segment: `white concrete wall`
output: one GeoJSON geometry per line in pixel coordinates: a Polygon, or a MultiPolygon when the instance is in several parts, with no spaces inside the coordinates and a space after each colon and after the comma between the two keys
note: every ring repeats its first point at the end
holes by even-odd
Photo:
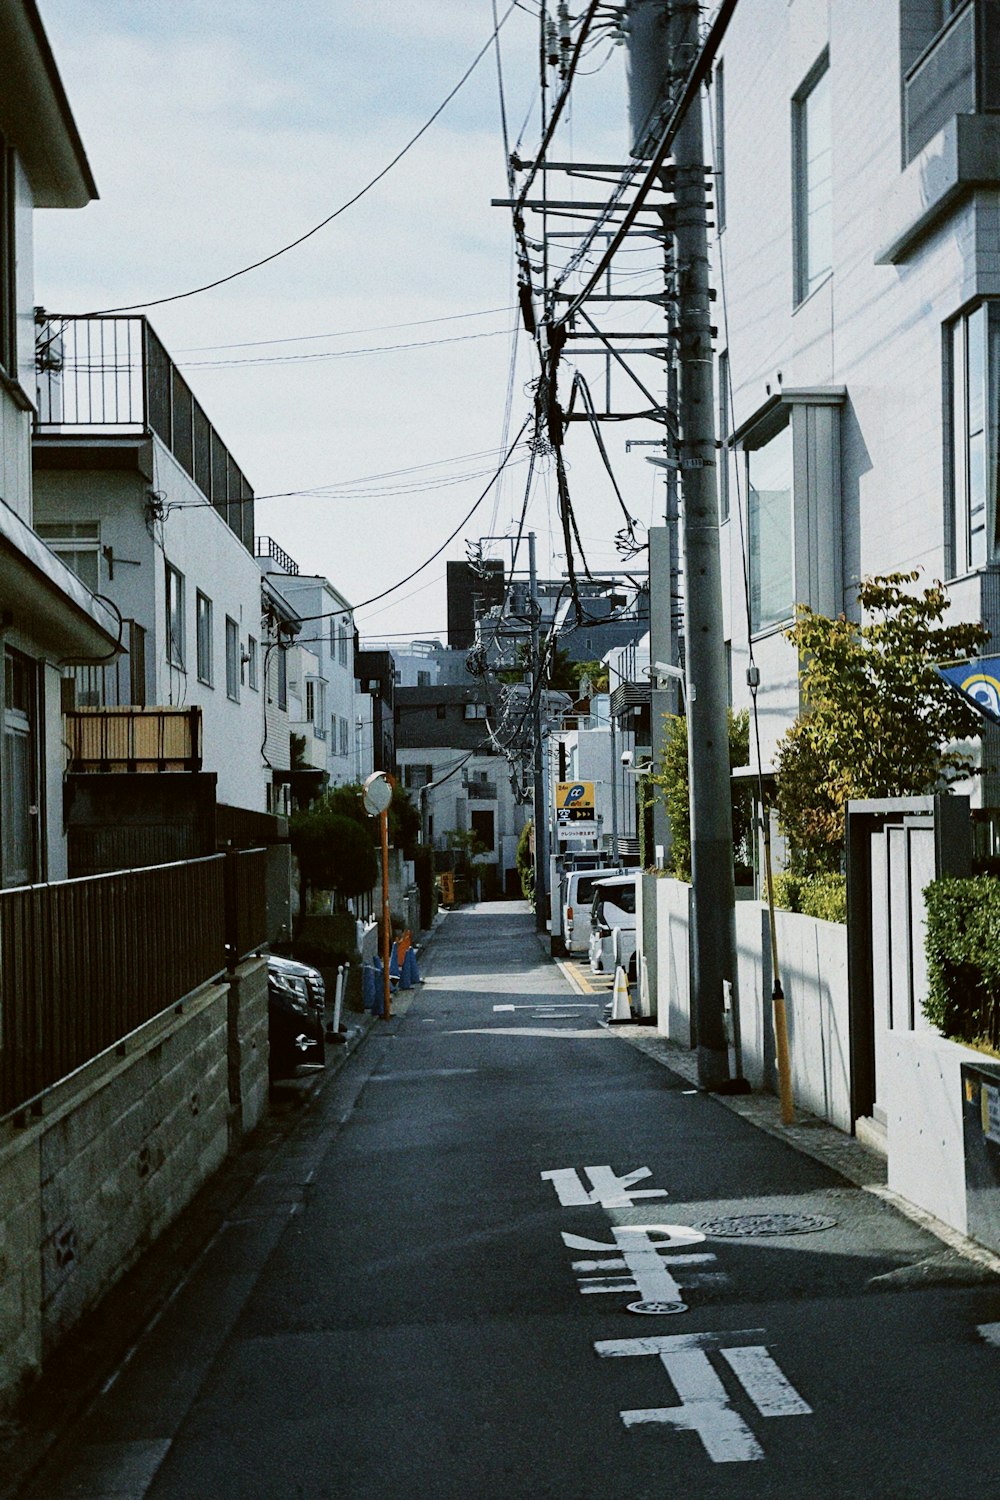
{"type": "Polygon", "coordinates": [[[657,922],[656,961],[657,1013],[658,1031],[672,1040],[686,1046],[691,1045],[689,935],[690,919],[690,887],[685,883],[669,878],[657,878],[657,922]]]}
{"type": "Polygon", "coordinates": [[[238,1000],[231,1006],[228,984],[207,985],[187,1000],[182,1014],[170,1011],[129,1037],[124,1055],[112,1050],[45,1095],[40,1115],[19,1128],[9,1122],[0,1128],[0,1409],[10,1406],[42,1367],[64,1333],[97,1302],[185,1206],[222,1161],[233,1139],[258,1124],[267,1105],[267,1016],[266,965],[256,959],[240,966],[238,1000]]]}

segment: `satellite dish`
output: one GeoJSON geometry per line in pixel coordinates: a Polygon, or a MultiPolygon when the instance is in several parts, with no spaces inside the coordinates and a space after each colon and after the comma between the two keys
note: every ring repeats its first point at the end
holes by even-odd
{"type": "Polygon", "coordinates": [[[364,806],[367,813],[372,816],[376,816],[386,812],[392,800],[392,787],[384,772],[375,772],[364,781],[362,794],[364,806]]]}

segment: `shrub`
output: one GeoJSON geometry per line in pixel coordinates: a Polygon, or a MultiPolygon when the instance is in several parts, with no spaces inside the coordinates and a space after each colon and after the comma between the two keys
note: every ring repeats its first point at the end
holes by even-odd
{"type": "Polygon", "coordinates": [[[775,907],[830,922],[847,923],[847,911],[846,876],[828,871],[804,877],[787,871],[773,877],[775,907]]]}
{"type": "MultiPolygon", "coordinates": [[[[671,841],[668,859],[668,871],[680,880],[691,881],[690,787],[688,763],[687,720],[682,716],[664,715],[665,735],[658,769],[646,779],[650,788],[650,800],[661,797],[670,822],[671,841]]],[[[752,838],[752,801],[750,788],[733,786],[732,793],[734,876],[741,884],[749,867],[752,838]]],[[[731,768],[749,764],[749,715],[747,710],[736,713],[728,709],[728,725],[731,768]]]]}
{"type": "Polygon", "coordinates": [[[925,891],[927,910],[926,953],[928,969],[928,994],[923,1006],[926,1018],[946,1036],[961,1042],[1000,1047],[1000,882],[986,875],[967,879],[947,878],[933,882],[925,891]]]}
{"type": "Polygon", "coordinates": [[[532,822],[529,820],[523,828],[518,840],[515,859],[523,896],[534,905],[534,870],[531,851],[532,822]]]}

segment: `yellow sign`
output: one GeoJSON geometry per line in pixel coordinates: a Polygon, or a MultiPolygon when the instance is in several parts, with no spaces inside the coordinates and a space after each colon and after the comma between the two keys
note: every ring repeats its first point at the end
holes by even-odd
{"type": "Polygon", "coordinates": [[[578,812],[585,812],[592,816],[595,808],[594,793],[594,782],[575,781],[573,782],[558,782],[556,786],[556,810],[574,810],[578,812]]]}

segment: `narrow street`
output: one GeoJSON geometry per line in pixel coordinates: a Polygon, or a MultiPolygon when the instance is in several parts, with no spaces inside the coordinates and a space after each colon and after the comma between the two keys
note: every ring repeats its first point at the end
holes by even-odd
{"type": "Polygon", "coordinates": [[[991,1432],[1000,1408],[1000,1283],[881,1201],[756,1128],[599,1022],[605,997],[577,995],[537,944],[530,915],[522,904],[481,904],[446,916],[427,955],[427,984],[406,997],[305,1112],[278,1170],[257,1181],[122,1370],[30,1489],[31,1500],[353,1497],[384,1500],[699,1496],[874,1500],[998,1493],[989,1460],[971,1435],[991,1432]]]}

